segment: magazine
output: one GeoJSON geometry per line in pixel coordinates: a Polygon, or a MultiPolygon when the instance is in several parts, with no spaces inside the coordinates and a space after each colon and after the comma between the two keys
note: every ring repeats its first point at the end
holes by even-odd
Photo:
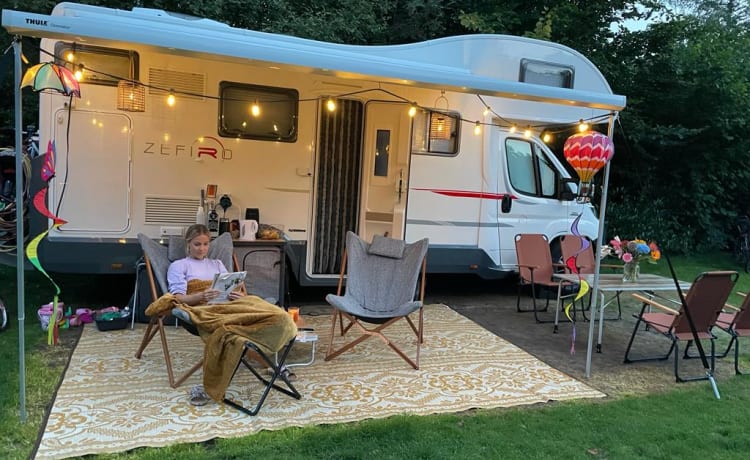
{"type": "Polygon", "coordinates": [[[242,271],[240,272],[231,272],[216,274],[211,289],[218,290],[219,294],[217,297],[209,301],[208,304],[225,303],[229,301],[229,294],[233,291],[241,287],[246,277],[247,271],[242,271]]]}

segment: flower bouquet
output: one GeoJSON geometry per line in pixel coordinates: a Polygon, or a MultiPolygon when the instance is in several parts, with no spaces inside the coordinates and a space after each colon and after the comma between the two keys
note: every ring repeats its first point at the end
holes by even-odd
{"type": "Polygon", "coordinates": [[[655,242],[647,243],[644,239],[622,240],[617,236],[611,240],[609,245],[603,247],[603,254],[617,257],[624,262],[623,271],[623,282],[637,282],[640,271],[639,261],[645,260],[650,263],[656,263],[660,258],[661,254],[659,249],[655,242]]]}

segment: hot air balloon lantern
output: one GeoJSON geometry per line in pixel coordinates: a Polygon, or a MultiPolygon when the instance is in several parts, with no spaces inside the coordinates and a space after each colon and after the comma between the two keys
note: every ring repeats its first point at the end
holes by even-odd
{"type": "Polygon", "coordinates": [[[564,155],[569,164],[573,167],[579,177],[579,181],[578,202],[586,202],[590,201],[593,190],[591,184],[592,180],[598,171],[611,159],[614,154],[614,146],[611,139],[606,135],[593,131],[586,131],[586,132],[574,134],[567,139],[564,145],[564,155]]]}

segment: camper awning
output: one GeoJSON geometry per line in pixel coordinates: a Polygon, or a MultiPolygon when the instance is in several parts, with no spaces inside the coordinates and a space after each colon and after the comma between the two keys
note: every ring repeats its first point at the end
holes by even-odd
{"type": "MultiPolygon", "coordinates": [[[[285,67],[301,72],[358,80],[365,80],[404,85],[580,107],[617,111],[625,108],[625,97],[609,93],[577,90],[510,81],[472,73],[465,68],[390,57],[385,46],[371,47],[325,43],[288,36],[238,29],[215,21],[178,18],[162,11],[138,8],[128,11],[82,5],[60,4],[63,15],[45,15],[9,10],[2,10],[2,24],[10,34],[66,40],[85,43],[91,39],[104,40],[118,46],[129,43],[162,48],[176,54],[218,56],[233,60],[242,60],[252,64],[285,67]]],[[[402,49],[412,45],[396,45],[402,49]]]]}

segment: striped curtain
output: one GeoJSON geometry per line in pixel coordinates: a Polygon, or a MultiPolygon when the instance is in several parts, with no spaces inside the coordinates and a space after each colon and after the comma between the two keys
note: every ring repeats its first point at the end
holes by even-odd
{"type": "Polygon", "coordinates": [[[363,103],[351,100],[338,100],[336,112],[330,112],[322,107],[318,149],[316,203],[313,260],[313,274],[338,274],[345,243],[345,235],[348,230],[356,232],[358,216],[360,175],[362,158],[363,118],[364,114],[363,103]]]}

